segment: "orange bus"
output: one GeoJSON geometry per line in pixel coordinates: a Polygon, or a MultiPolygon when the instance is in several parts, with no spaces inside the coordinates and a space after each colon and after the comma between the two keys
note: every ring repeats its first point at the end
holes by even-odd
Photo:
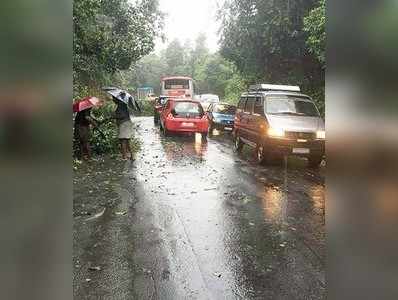
{"type": "Polygon", "coordinates": [[[195,95],[194,94],[193,80],[191,77],[181,76],[170,76],[166,77],[161,78],[161,95],[166,96],[171,96],[191,98],[195,95]]]}

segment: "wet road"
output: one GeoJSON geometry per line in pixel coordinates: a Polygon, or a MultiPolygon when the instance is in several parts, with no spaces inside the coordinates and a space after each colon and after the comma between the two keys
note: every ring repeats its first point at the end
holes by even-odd
{"type": "Polygon", "coordinates": [[[154,126],[152,117],[137,119],[137,136],[143,144],[135,162],[124,162],[106,158],[83,165],[75,172],[74,187],[74,299],[322,299],[326,297],[325,268],[325,205],[324,170],[313,171],[307,168],[305,162],[290,159],[288,164],[260,167],[255,164],[252,151],[248,148],[240,155],[233,153],[230,136],[221,134],[202,142],[200,138],[190,137],[178,137],[164,138],[154,126]]]}

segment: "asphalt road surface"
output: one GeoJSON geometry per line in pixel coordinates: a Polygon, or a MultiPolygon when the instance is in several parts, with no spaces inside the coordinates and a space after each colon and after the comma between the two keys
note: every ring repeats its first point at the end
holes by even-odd
{"type": "Polygon", "coordinates": [[[290,158],[286,163],[270,166],[259,166],[255,164],[253,151],[246,146],[242,154],[234,154],[230,134],[221,134],[210,138],[205,142],[195,136],[165,138],[153,124],[153,118],[138,118],[136,122],[136,137],[142,141],[142,146],[135,162],[123,161],[109,157],[82,164],[74,174],[74,299],[305,299],[326,299],[325,264],[325,203],[324,168],[313,170],[307,168],[305,161],[290,158]]]}

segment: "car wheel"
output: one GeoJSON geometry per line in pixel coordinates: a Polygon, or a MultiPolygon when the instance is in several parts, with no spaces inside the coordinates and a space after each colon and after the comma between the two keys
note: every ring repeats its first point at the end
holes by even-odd
{"type": "Polygon", "coordinates": [[[323,159],[323,157],[321,156],[310,156],[308,159],[308,166],[312,168],[318,168],[320,165],[323,159]]]}
{"type": "Polygon", "coordinates": [[[166,126],[163,125],[162,127],[163,135],[167,137],[168,135],[169,137],[170,133],[167,129],[166,126]]]}
{"type": "Polygon", "coordinates": [[[243,143],[240,138],[238,134],[235,135],[234,143],[234,147],[235,151],[239,152],[238,153],[242,151],[243,145],[243,143]]]}
{"type": "Polygon", "coordinates": [[[263,144],[259,144],[256,148],[256,158],[258,163],[261,164],[265,163],[267,159],[264,145],[263,144]]]}

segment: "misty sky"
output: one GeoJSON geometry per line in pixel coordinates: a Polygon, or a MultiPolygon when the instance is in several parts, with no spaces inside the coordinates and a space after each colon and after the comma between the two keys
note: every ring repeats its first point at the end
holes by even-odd
{"type": "MultiPolygon", "coordinates": [[[[160,8],[166,14],[165,27],[164,31],[168,42],[172,41],[173,39],[178,38],[183,43],[188,39],[194,41],[200,32],[206,33],[207,38],[207,45],[212,52],[218,51],[218,47],[217,43],[218,39],[217,33],[218,29],[218,24],[215,17],[217,8],[217,3],[221,3],[222,0],[159,0],[160,8]]],[[[156,47],[157,51],[166,47],[161,41],[158,41],[156,47]]]]}

